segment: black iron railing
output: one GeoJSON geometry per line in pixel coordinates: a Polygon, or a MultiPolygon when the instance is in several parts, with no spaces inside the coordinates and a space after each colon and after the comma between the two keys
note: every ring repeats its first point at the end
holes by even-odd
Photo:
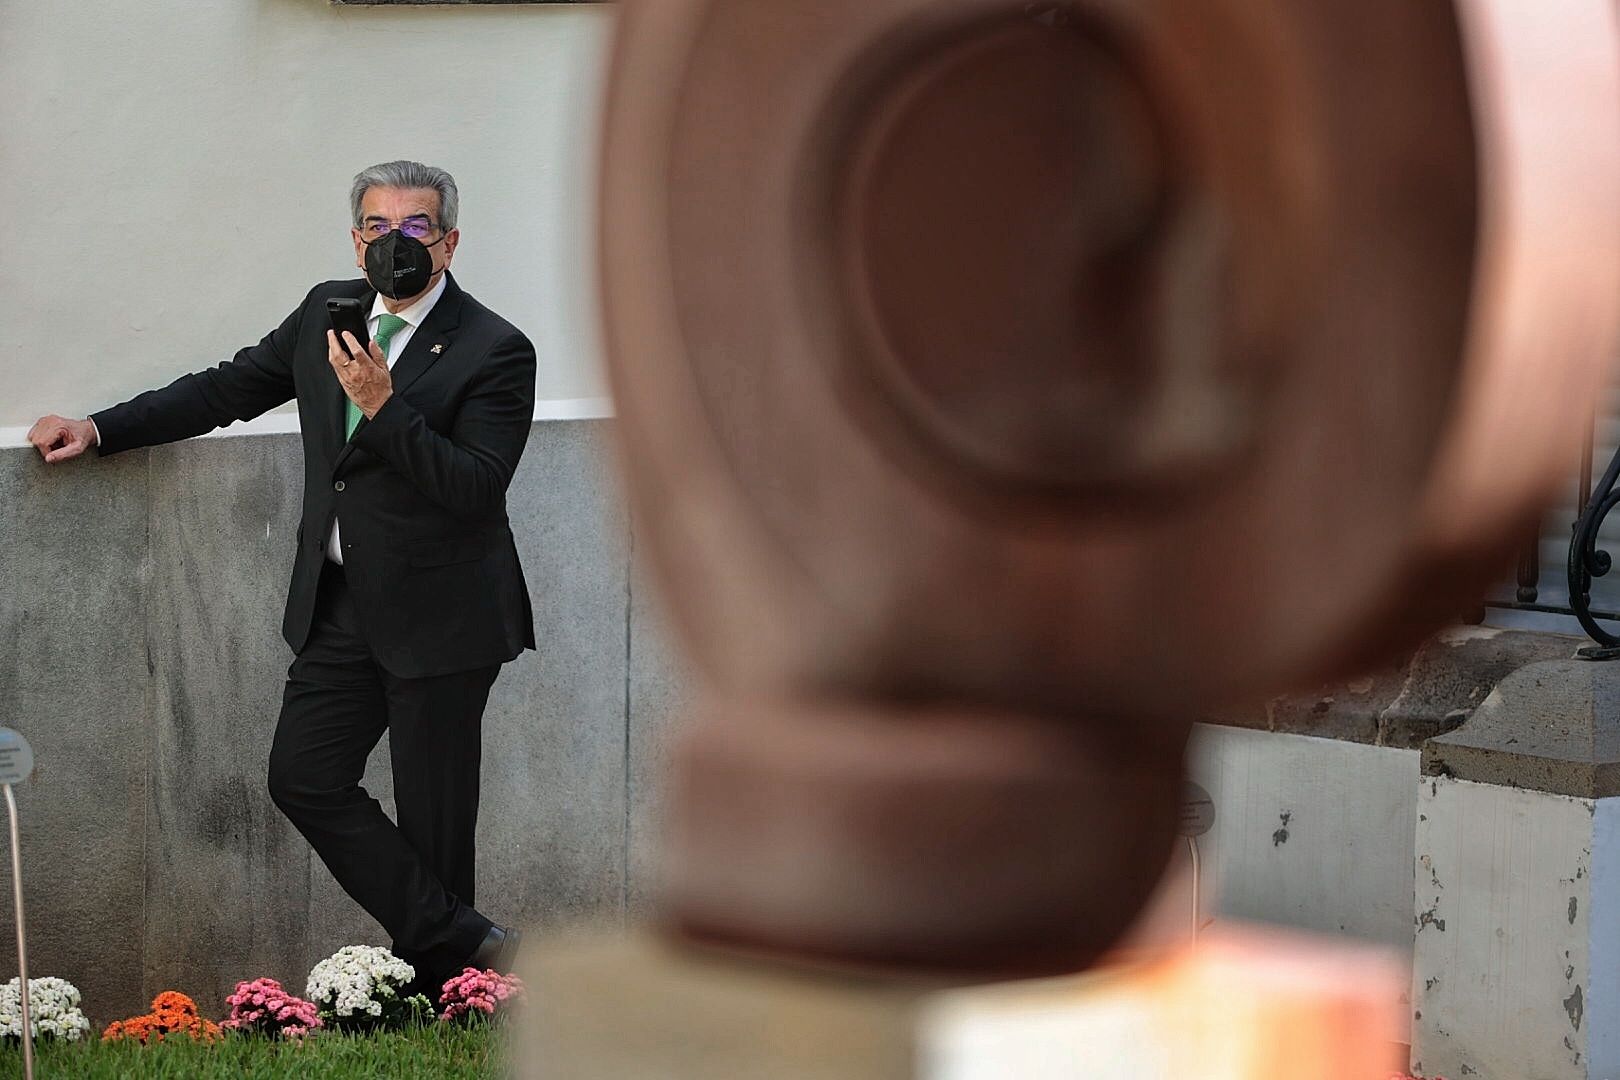
{"type": "Polygon", "coordinates": [[[1620,501],[1620,493],[1614,489],[1620,476],[1620,449],[1616,450],[1595,490],[1591,490],[1592,448],[1589,440],[1583,455],[1581,475],[1582,510],[1574,525],[1568,557],[1568,574],[1570,606],[1586,633],[1604,649],[1612,650],[1620,646],[1620,638],[1599,626],[1597,618],[1617,618],[1612,612],[1593,612],[1590,593],[1593,579],[1607,575],[1613,566],[1611,556],[1598,548],[1599,532],[1605,519],[1620,501]]]}
{"type": "Polygon", "coordinates": [[[1607,576],[1614,564],[1610,554],[1599,547],[1601,530],[1607,516],[1620,504],[1620,491],[1615,490],[1620,478],[1620,449],[1616,450],[1595,489],[1592,482],[1597,424],[1594,414],[1592,425],[1593,438],[1586,441],[1578,474],[1575,506],[1577,510],[1567,552],[1567,604],[1544,603],[1540,601],[1541,551],[1544,535],[1539,532],[1530,538],[1518,557],[1514,599],[1488,599],[1485,606],[1573,616],[1600,648],[1582,652],[1594,656],[1620,656],[1620,635],[1602,627],[1598,620],[1620,622],[1620,612],[1592,607],[1593,580],[1607,576]]]}

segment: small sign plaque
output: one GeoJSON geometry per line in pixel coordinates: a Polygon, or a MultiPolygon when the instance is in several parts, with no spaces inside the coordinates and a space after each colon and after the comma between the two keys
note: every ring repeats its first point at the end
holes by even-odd
{"type": "Polygon", "coordinates": [[[1215,821],[1215,808],[1212,798],[1204,788],[1190,781],[1185,783],[1180,808],[1178,828],[1180,835],[1187,837],[1197,837],[1209,832],[1215,821]]]}
{"type": "Polygon", "coordinates": [[[10,728],[0,728],[0,784],[15,784],[27,779],[33,770],[34,758],[31,748],[22,734],[10,728]]]}

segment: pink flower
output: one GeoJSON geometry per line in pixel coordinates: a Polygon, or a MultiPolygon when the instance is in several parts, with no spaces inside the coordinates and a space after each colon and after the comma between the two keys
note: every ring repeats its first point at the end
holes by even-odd
{"type": "Polygon", "coordinates": [[[502,975],[492,969],[480,970],[470,967],[443,983],[439,1004],[444,1007],[440,1020],[451,1021],[468,1016],[477,1011],[493,1017],[503,1003],[522,996],[524,992],[522,981],[514,975],[502,975]]]}
{"type": "Polygon", "coordinates": [[[240,982],[226,1000],[232,1007],[231,1015],[220,1025],[227,1029],[248,1032],[254,1031],[291,1038],[302,1038],[322,1026],[314,1004],[287,993],[275,979],[262,978],[248,982],[240,982]]]}

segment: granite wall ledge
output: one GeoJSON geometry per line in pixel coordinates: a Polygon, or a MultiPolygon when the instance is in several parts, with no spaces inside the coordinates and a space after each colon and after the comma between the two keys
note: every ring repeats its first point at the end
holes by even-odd
{"type": "Polygon", "coordinates": [[[1391,748],[1418,749],[1428,740],[1459,728],[1497,685],[1518,669],[1537,662],[1571,659],[1587,641],[1583,638],[1546,632],[1462,626],[1445,629],[1399,664],[1311,691],[1281,695],[1257,705],[1220,711],[1200,719],[1215,725],[1320,737],[1391,748]]]}

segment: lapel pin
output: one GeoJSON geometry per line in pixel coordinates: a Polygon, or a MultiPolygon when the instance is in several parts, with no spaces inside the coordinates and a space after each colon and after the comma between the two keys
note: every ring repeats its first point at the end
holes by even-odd
{"type": "Polygon", "coordinates": [[[436,355],[441,354],[445,346],[441,343],[432,346],[430,352],[436,355]]]}

